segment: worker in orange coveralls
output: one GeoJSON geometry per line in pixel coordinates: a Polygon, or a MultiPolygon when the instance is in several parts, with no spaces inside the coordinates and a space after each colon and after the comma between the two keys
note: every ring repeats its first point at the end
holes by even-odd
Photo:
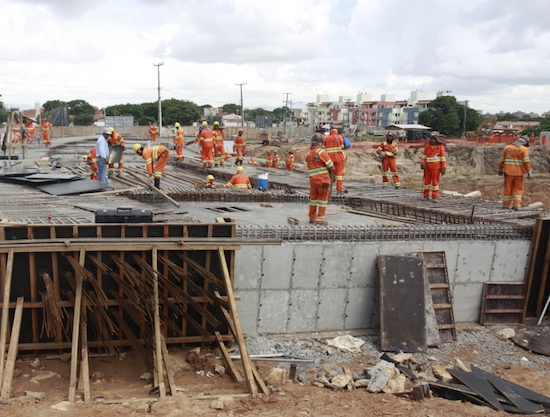
{"type": "Polygon", "coordinates": [[[429,200],[430,190],[431,192],[433,202],[438,202],[439,192],[439,187],[440,175],[445,175],[446,169],[446,164],[445,149],[440,140],[438,132],[432,132],[430,139],[430,143],[425,147],[421,162],[421,169],[424,170],[424,187],[423,196],[425,200],[429,200]]]}
{"type": "Polygon", "coordinates": [[[543,135],[541,139],[541,143],[542,147],[546,147],[547,139],[546,135],[543,135]]]}
{"type": "Polygon", "coordinates": [[[52,125],[52,124],[47,121],[47,118],[43,118],[40,127],[41,127],[42,139],[45,146],[48,147],[50,146],[50,131],[53,126],[52,125]]]}
{"type": "Polygon", "coordinates": [[[216,167],[219,165],[223,167],[225,159],[225,151],[224,144],[225,134],[217,121],[214,124],[213,130],[214,152],[214,166],[216,167]]]}
{"type": "Polygon", "coordinates": [[[27,141],[30,145],[31,144],[33,143],[34,133],[35,135],[35,130],[34,123],[31,121],[29,121],[25,123],[25,125],[27,136],[26,135],[27,141]]]}
{"type": "Polygon", "coordinates": [[[324,137],[322,133],[315,133],[311,140],[311,147],[310,151],[306,157],[306,160],[310,182],[310,195],[309,218],[309,224],[326,225],[325,216],[329,195],[329,191],[332,185],[331,177],[328,171],[334,171],[334,164],[329,155],[322,146],[324,137]]]}
{"type": "Polygon", "coordinates": [[[180,162],[184,160],[183,154],[184,136],[184,132],[179,122],[177,122],[173,125],[176,129],[176,134],[174,140],[175,149],[176,149],[177,158],[180,162]]]}
{"type": "Polygon", "coordinates": [[[237,166],[237,174],[232,177],[225,186],[225,188],[248,189],[252,189],[251,183],[249,177],[244,174],[244,168],[241,166],[237,166]]]}
{"type": "Polygon", "coordinates": [[[258,166],[258,163],[255,161],[254,157],[250,157],[250,159],[248,163],[249,165],[253,165],[258,166]]]}
{"type": "Polygon", "coordinates": [[[91,172],[90,179],[93,180],[98,181],[98,169],[96,153],[96,148],[95,146],[90,150],[88,155],[84,156],[84,160],[86,160],[90,165],[92,169],[92,174],[91,172]]]}
{"type": "Polygon", "coordinates": [[[202,123],[202,128],[195,139],[194,143],[198,142],[201,149],[201,159],[204,167],[213,167],[213,148],[214,144],[213,139],[213,132],[208,128],[208,124],[205,120],[202,123]]]}
{"type": "MultiPolygon", "coordinates": [[[[120,159],[118,163],[118,174],[122,174],[123,170],[123,153],[125,145],[124,138],[118,133],[114,131],[114,128],[110,127],[109,128],[112,134],[108,142],[110,145],[110,150],[112,153],[115,147],[122,147],[122,152],[120,156],[120,159]]],[[[108,168],[108,174],[113,175],[115,170],[114,163],[109,163],[108,168]]]]}
{"type": "Polygon", "coordinates": [[[14,122],[11,126],[12,128],[12,143],[17,143],[21,142],[22,138],[22,128],[20,120],[16,115],[14,122]]]}
{"type": "Polygon", "coordinates": [[[529,137],[525,135],[511,144],[505,147],[499,162],[499,169],[498,174],[505,177],[502,200],[504,208],[509,208],[513,201],[512,210],[519,210],[524,189],[523,185],[524,179],[523,177],[526,171],[528,179],[531,179],[532,175],[531,167],[528,149],[529,145],[529,137]]]}
{"type": "Polygon", "coordinates": [[[218,184],[214,184],[214,176],[212,175],[208,175],[206,178],[206,183],[204,184],[205,188],[221,188],[222,186],[218,184]]]}
{"type": "Polygon", "coordinates": [[[330,131],[328,136],[324,137],[323,146],[329,155],[331,160],[334,164],[336,183],[336,189],[338,194],[343,193],[343,182],[344,178],[343,171],[343,154],[344,140],[342,136],[338,134],[338,130],[333,127],[330,131]]]}
{"type": "Polygon", "coordinates": [[[151,139],[153,144],[156,143],[159,132],[158,128],[150,122],[149,121],[149,126],[148,135],[151,139]]]}
{"type": "Polygon", "coordinates": [[[150,178],[154,176],[154,186],[160,190],[160,181],[164,169],[170,158],[171,153],[165,146],[159,145],[144,149],[142,145],[137,142],[133,147],[134,152],[141,156],[146,162],[147,170],[150,178]]]}
{"type": "Polygon", "coordinates": [[[400,188],[400,180],[398,174],[397,164],[396,163],[395,158],[398,152],[397,142],[395,144],[393,136],[390,131],[387,135],[386,140],[380,144],[377,150],[378,155],[382,156],[383,186],[385,189],[389,185],[389,181],[388,176],[391,172],[393,183],[396,189],[400,188]]]}
{"type": "Polygon", "coordinates": [[[274,168],[278,169],[279,167],[279,156],[277,152],[275,151],[273,151],[273,155],[272,168],[274,168]]]}
{"type": "Polygon", "coordinates": [[[244,154],[247,148],[245,141],[245,139],[243,135],[244,131],[243,129],[239,129],[238,133],[239,134],[235,137],[233,147],[233,151],[236,152],[236,164],[240,166],[242,166],[242,164],[244,160],[244,154]]]}
{"type": "Polygon", "coordinates": [[[288,154],[286,160],[286,170],[291,171],[293,171],[293,167],[295,160],[294,152],[291,148],[288,152],[288,154]]]}
{"type": "Polygon", "coordinates": [[[272,167],[273,161],[273,157],[271,151],[268,150],[267,153],[265,165],[265,167],[272,167]]]}

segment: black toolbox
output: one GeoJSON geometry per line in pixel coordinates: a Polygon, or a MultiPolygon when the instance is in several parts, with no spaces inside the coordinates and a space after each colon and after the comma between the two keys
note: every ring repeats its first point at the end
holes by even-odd
{"type": "Polygon", "coordinates": [[[95,223],[151,223],[153,220],[153,212],[150,210],[134,209],[121,207],[123,208],[111,209],[103,209],[95,211],[95,223]]]}

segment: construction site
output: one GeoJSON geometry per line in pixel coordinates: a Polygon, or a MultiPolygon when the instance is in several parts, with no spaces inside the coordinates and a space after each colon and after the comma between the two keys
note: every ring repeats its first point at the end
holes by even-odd
{"type": "MultiPolygon", "coordinates": [[[[234,154],[219,167],[203,167],[198,146],[188,139],[197,135],[197,127],[183,127],[186,142],[181,161],[173,151],[158,188],[151,184],[144,159],[131,149],[161,145],[173,150],[175,137],[167,130],[151,145],[145,127],[122,128],[124,165],[110,175],[108,183],[89,179],[92,170],[85,159],[104,129],[52,128],[50,147],[40,142],[9,144],[0,163],[0,278],[2,320],[0,344],[5,361],[0,372],[0,416],[107,415],[177,415],[185,413],[218,416],[320,416],[399,415],[422,416],[449,415],[546,414],[550,413],[550,335],[548,315],[550,246],[550,150],[533,142],[529,149],[533,177],[527,181],[520,210],[504,209],[501,199],[503,178],[496,174],[507,138],[490,142],[476,138],[446,138],[447,174],[441,179],[438,203],[424,199],[421,160],[426,141],[400,142],[397,159],[401,188],[383,187],[379,141],[356,141],[348,150],[343,192],[330,195],[324,226],[308,220],[310,182],[305,158],[310,149],[311,132],[283,140],[263,140],[255,129],[244,128],[247,147],[242,166],[251,183],[252,189],[225,188],[238,169],[234,154]],[[283,157],[279,167],[265,168],[268,150],[283,157]],[[291,148],[295,155],[294,170],[284,170],[284,159],[291,148]],[[204,187],[208,175],[214,176],[214,187],[204,187]]],[[[225,138],[233,138],[239,129],[228,127],[225,138]]]]}

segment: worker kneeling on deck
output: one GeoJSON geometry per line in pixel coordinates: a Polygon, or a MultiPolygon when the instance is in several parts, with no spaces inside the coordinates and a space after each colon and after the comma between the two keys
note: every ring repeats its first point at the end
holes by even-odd
{"type": "Polygon", "coordinates": [[[204,183],[204,187],[207,188],[221,188],[222,186],[218,184],[214,184],[214,176],[212,175],[208,175],[206,178],[206,183],[204,183]]]}
{"type": "Polygon", "coordinates": [[[251,183],[249,177],[244,174],[244,168],[241,166],[237,166],[237,174],[232,177],[225,186],[225,188],[248,189],[252,189],[251,183]]]}
{"type": "Polygon", "coordinates": [[[512,209],[516,210],[520,209],[522,196],[524,191],[524,175],[526,171],[529,180],[532,176],[530,160],[528,149],[529,145],[529,137],[525,135],[516,141],[504,148],[502,155],[500,159],[498,169],[498,174],[505,177],[502,197],[503,207],[508,209],[513,201],[512,209]]]}
{"type": "Polygon", "coordinates": [[[145,148],[140,144],[136,143],[133,147],[134,152],[141,156],[145,160],[149,177],[154,176],[154,186],[160,189],[160,180],[165,167],[170,158],[170,151],[164,146],[160,145],[149,148],[145,148]]]}
{"type": "Polygon", "coordinates": [[[322,225],[326,224],[325,219],[325,214],[329,197],[329,191],[332,185],[331,176],[328,171],[335,171],[334,164],[326,150],[322,146],[324,137],[322,133],[315,133],[311,140],[311,148],[309,153],[306,158],[310,183],[310,195],[309,218],[309,223],[313,224],[322,225]]]}

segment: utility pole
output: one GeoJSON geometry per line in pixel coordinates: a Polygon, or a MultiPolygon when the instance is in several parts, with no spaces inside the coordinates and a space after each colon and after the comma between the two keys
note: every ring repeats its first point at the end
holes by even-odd
{"type": "Polygon", "coordinates": [[[468,103],[465,99],[464,105],[464,109],[463,126],[463,133],[462,137],[465,138],[466,136],[466,127],[467,109],[467,103],[468,103]]]}
{"type": "Polygon", "coordinates": [[[161,62],[157,64],[152,64],[157,67],[158,71],[158,117],[159,135],[162,135],[161,130],[162,132],[162,116],[161,99],[161,95],[160,90],[161,92],[160,83],[160,66],[165,65],[163,64],[165,63],[161,62]]]}
{"type": "Polygon", "coordinates": [[[282,94],[286,94],[286,100],[284,116],[283,126],[284,128],[283,135],[286,135],[286,123],[287,115],[286,117],[288,105],[289,99],[288,101],[288,96],[292,94],[293,93],[284,93],[282,94]]]}
{"type": "Polygon", "coordinates": [[[239,86],[240,86],[241,107],[241,124],[243,128],[244,126],[244,113],[243,100],[242,87],[243,85],[247,85],[247,83],[243,83],[237,84],[237,83],[234,85],[239,86]]]}

